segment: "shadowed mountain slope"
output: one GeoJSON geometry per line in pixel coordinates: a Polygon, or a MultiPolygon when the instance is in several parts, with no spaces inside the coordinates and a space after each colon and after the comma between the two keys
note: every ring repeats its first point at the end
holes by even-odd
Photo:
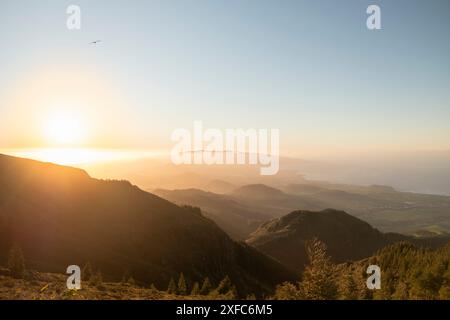
{"type": "Polygon", "coordinates": [[[328,209],[319,212],[303,211],[295,211],[285,216],[270,221],[260,226],[248,239],[247,243],[271,256],[293,269],[302,270],[308,262],[305,247],[305,242],[314,238],[318,238],[326,244],[329,254],[335,262],[343,262],[349,260],[357,260],[368,257],[385,246],[400,241],[409,241],[418,245],[429,246],[437,246],[449,242],[449,237],[438,237],[426,239],[420,239],[392,233],[382,233],[365,222],[342,211],[328,209]]]}
{"type": "Polygon", "coordinates": [[[92,179],[82,170],[24,159],[0,155],[0,263],[5,262],[9,248],[16,243],[22,248],[29,267],[48,272],[64,272],[67,266],[75,264],[82,266],[88,261],[106,277],[116,281],[126,272],[130,273],[138,282],[154,283],[160,288],[165,288],[171,277],[177,277],[181,271],[189,281],[200,281],[207,275],[215,284],[228,274],[241,293],[270,291],[281,281],[292,278],[293,274],[277,262],[242,243],[233,242],[215,223],[193,210],[185,209],[149,193],[145,192],[125,181],[108,181],[92,179]]]}
{"type": "Polygon", "coordinates": [[[238,202],[228,195],[218,194],[197,189],[175,190],[168,190],[158,189],[153,192],[165,199],[180,205],[188,205],[200,207],[204,215],[214,221],[226,232],[232,237],[236,239],[243,240],[247,238],[258,226],[272,218],[272,216],[265,215],[258,212],[249,207],[238,202]]]}

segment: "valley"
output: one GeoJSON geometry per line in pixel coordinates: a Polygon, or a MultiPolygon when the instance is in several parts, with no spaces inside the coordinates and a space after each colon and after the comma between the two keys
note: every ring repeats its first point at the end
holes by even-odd
{"type": "Polygon", "coordinates": [[[94,179],[84,170],[8,156],[0,155],[0,265],[5,266],[0,273],[0,298],[53,299],[178,299],[277,298],[282,283],[295,283],[308,268],[310,262],[307,247],[311,239],[318,239],[326,249],[331,263],[341,267],[376,256],[384,248],[401,243],[408,243],[424,250],[437,250],[449,242],[446,209],[449,204],[449,197],[405,193],[383,186],[366,187],[306,181],[302,183],[270,186],[266,184],[243,184],[216,179],[208,183],[217,193],[199,189],[184,189],[178,190],[156,189],[149,193],[125,180],[110,180],[94,179]],[[78,292],[64,289],[64,276],[59,273],[69,265],[92,266],[97,275],[89,279],[86,287],[78,292]],[[19,248],[26,270],[18,279],[7,266],[11,260],[12,248],[19,248]],[[368,222],[373,220],[394,230],[420,230],[415,233],[387,232],[368,222]],[[210,289],[202,296],[198,294],[201,283],[207,283],[210,289]],[[398,212],[409,214],[406,226],[398,212]]]}

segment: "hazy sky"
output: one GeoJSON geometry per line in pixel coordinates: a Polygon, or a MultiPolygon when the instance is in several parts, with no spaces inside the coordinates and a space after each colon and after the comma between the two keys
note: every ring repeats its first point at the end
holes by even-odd
{"type": "Polygon", "coordinates": [[[282,153],[300,155],[352,152],[383,152],[387,150],[450,150],[450,0],[414,1],[410,0],[288,1],[232,0],[216,1],[117,1],[111,0],[33,1],[0,1],[0,129],[0,148],[36,147],[51,144],[44,138],[45,124],[54,111],[66,109],[68,114],[81,118],[88,131],[83,145],[92,147],[171,148],[170,133],[178,127],[191,128],[193,120],[202,120],[207,128],[280,128],[282,153]],[[369,4],[380,4],[382,15],[382,30],[369,31],[366,26],[366,9],[369,4]],[[71,3],[81,6],[81,31],[69,31],[66,27],[66,9],[71,3]],[[96,46],[88,43],[97,39],[104,41],[96,46]]]}

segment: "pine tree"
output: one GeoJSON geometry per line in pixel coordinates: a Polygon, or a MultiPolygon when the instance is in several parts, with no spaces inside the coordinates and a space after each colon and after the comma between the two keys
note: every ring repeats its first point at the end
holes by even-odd
{"type": "Polygon", "coordinates": [[[233,285],[229,276],[225,276],[225,278],[221,281],[216,289],[211,292],[211,294],[214,298],[218,298],[228,300],[237,299],[238,295],[236,287],[233,285]]]}
{"type": "Polygon", "coordinates": [[[83,268],[82,273],[82,277],[83,281],[90,281],[91,277],[93,276],[93,272],[92,267],[90,263],[91,262],[87,262],[83,268]]]}
{"type": "Polygon", "coordinates": [[[178,294],[181,295],[187,295],[187,287],[185,278],[183,273],[180,273],[180,274],[178,282],[178,294]]]}
{"type": "Polygon", "coordinates": [[[274,297],[272,298],[275,300],[297,300],[302,299],[302,297],[299,288],[295,285],[289,282],[285,282],[277,286],[274,297]]]}
{"type": "Polygon", "coordinates": [[[222,295],[222,299],[229,300],[234,300],[238,299],[238,294],[236,286],[232,285],[230,289],[226,294],[222,295]]]}
{"type": "Polygon", "coordinates": [[[96,273],[91,276],[90,281],[91,284],[97,286],[103,284],[103,277],[101,272],[99,271],[96,272],[96,273]]]}
{"type": "Polygon", "coordinates": [[[303,274],[303,278],[300,284],[301,292],[305,299],[312,300],[335,300],[338,296],[337,286],[334,278],[335,266],[330,262],[330,258],[327,256],[325,244],[317,239],[307,242],[307,251],[310,263],[306,268],[303,274]]]}
{"type": "Polygon", "coordinates": [[[131,277],[130,274],[129,270],[125,270],[122,276],[121,283],[128,283],[128,281],[130,278],[131,277]]]}
{"type": "Polygon", "coordinates": [[[194,296],[196,296],[200,294],[200,287],[198,282],[195,282],[191,291],[191,295],[194,296]]]}
{"type": "Polygon", "coordinates": [[[14,278],[23,278],[25,270],[25,262],[23,254],[21,249],[19,245],[16,244],[11,248],[8,259],[8,263],[7,264],[11,274],[14,278]]]}
{"type": "Polygon", "coordinates": [[[350,272],[346,272],[344,276],[343,275],[342,283],[340,289],[340,298],[346,300],[357,300],[358,298],[358,288],[353,276],[350,272]]]}
{"type": "Polygon", "coordinates": [[[156,294],[154,293],[158,293],[158,290],[153,283],[150,285],[150,289],[151,293],[156,294]]]}
{"type": "Polygon", "coordinates": [[[177,293],[177,287],[173,278],[171,278],[169,282],[169,284],[166,292],[169,294],[172,294],[176,295],[177,293]]]}
{"type": "Polygon", "coordinates": [[[440,288],[439,293],[439,299],[442,300],[450,300],[450,286],[448,285],[444,285],[440,288]]]}
{"type": "Polygon", "coordinates": [[[202,295],[207,295],[211,292],[212,286],[210,281],[208,277],[207,276],[204,280],[203,284],[201,288],[200,293],[202,295]]]}
{"type": "Polygon", "coordinates": [[[393,295],[392,296],[393,299],[396,300],[407,300],[408,298],[408,289],[407,285],[403,282],[400,282],[397,286],[393,295]]]}
{"type": "Polygon", "coordinates": [[[214,291],[218,294],[226,294],[231,290],[233,286],[231,281],[229,277],[227,275],[219,284],[217,288],[214,291]]]}
{"type": "MultiPolygon", "coordinates": [[[[444,300],[450,300],[450,259],[449,257],[447,261],[448,265],[447,269],[443,275],[443,282],[441,287],[439,291],[439,299],[444,300]]],[[[450,245],[449,248],[450,249],[450,245]]],[[[450,250],[449,251],[450,254],[450,250]]]]}

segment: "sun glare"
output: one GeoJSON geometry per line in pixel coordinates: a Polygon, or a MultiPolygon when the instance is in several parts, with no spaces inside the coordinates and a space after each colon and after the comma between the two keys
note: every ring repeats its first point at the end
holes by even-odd
{"type": "Polygon", "coordinates": [[[51,115],[45,120],[44,129],[45,136],[48,142],[52,144],[69,145],[80,144],[84,142],[87,136],[87,129],[86,124],[83,118],[76,114],[64,113],[60,112],[51,115]]]}

